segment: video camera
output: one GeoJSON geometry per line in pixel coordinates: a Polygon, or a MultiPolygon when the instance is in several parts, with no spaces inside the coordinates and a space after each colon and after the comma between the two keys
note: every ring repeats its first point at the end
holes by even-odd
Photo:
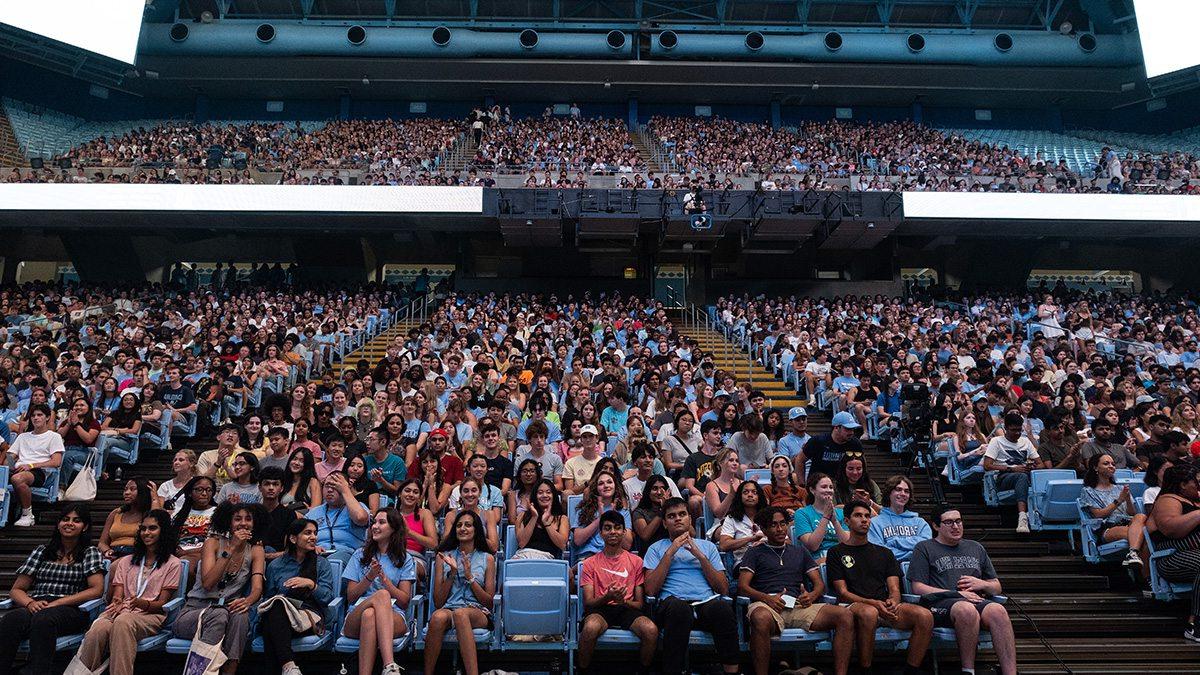
{"type": "Polygon", "coordinates": [[[919,443],[929,441],[932,431],[932,410],[930,390],[926,384],[918,383],[912,383],[902,386],[900,396],[902,402],[901,417],[901,425],[908,437],[919,443]]]}

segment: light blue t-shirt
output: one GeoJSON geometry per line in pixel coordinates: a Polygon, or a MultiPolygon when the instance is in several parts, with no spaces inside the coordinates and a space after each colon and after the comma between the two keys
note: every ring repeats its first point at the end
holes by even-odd
{"type": "MultiPolygon", "coordinates": [[[[365,541],[366,527],[355,523],[351,520],[348,507],[329,508],[327,504],[323,503],[308,511],[305,517],[316,522],[318,527],[318,545],[328,548],[333,547],[339,550],[352,550],[361,547],[365,541]]],[[[360,507],[364,510],[368,510],[367,506],[360,503],[360,507]]]]}
{"type": "MultiPolygon", "coordinates": [[[[411,552],[406,551],[403,564],[397,567],[389,555],[376,555],[383,573],[395,586],[404,581],[416,582],[416,570],[413,556],[411,552]]],[[[362,563],[363,549],[359,548],[352,555],[342,576],[345,581],[360,582],[367,574],[369,567],[365,567],[362,563]]],[[[381,578],[376,578],[363,593],[359,601],[367,597],[384,588],[381,578]]],[[[403,614],[405,610],[393,604],[393,609],[397,612],[403,614]]]]}
{"type": "Polygon", "coordinates": [[[801,436],[797,436],[793,433],[789,433],[777,440],[776,447],[777,454],[783,455],[792,458],[802,453],[804,446],[811,437],[808,433],[801,436]]]}
{"type": "MultiPolygon", "coordinates": [[[[703,573],[700,563],[688,549],[680,548],[674,555],[665,581],[659,594],[660,598],[676,597],[689,601],[705,600],[715,595],[703,573]]],[[[644,568],[652,571],[661,563],[665,553],[672,543],[669,538],[660,540],[650,546],[644,558],[644,568]]],[[[708,559],[714,568],[720,571],[724,570],[718,547],[709,541],[697,538],[692,540],[696,546],[708,559]]]]}

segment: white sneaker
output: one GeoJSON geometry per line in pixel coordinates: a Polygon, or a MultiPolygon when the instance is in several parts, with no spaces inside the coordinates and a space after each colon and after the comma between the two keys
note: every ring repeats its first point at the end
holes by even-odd
{"type": "Polygon", "coordinates": [[[293,664],[292,665],[284,667],[281,675],[303,675],[302,671],[301,671],[297,665],[293,664]]]}
{"type": "MultiPolygon", "coordinates": [[[[381,675],[399,675],[404,672],[402,668],[397,663],[393,662],[383,667],[381,675]]],[[[284,675],[288,675],[286,672],[284,675]]]]}
{"type": "Polygon", "coordinates": [[[1030,531],[1027,513],[1020,513],[1018,517],[1018,523],[1015,531],[1018,533],[1029,533],[1030,531]]]}
{"type": "Polygon", "coordinates": [[[1142,567],[1143,562],[1138,554],[1138,551],[1134,550],[1129,550],[1122,564],[1127,567],[1132,566],[1142,567]]]}
{"type": "Polygon", "coordinates": [[[32,512],[30,512],[21,516],[14,524],[18,527],[29,527],[35,525],[35,518],[32,512]]]}

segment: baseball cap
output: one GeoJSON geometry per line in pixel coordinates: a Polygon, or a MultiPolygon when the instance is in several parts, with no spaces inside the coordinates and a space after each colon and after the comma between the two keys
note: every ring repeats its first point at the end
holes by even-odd
{"type": "Polygon", "coordinates": [[[1013,365],[1012,371],[1015,373],[1026,373],[1026,367],[1022,364],[1018,363],[1013,365]]]}
{"type": "Polygon", "coordinates": [[[832,419],[832,426],[841,426],[850,429],[856,429],[861,427],[861,426],[852,413],[843,411],[834,415],[832,419]]]}
{"type": "Polygon", "coordinates": [[[1139,405],[1147,403],[1153,403],[1157,400],[1147,394],[1143,394],[1136,397],[1135,405],[1139,405]]]}
{"type": "Polygon", "coordinates": [[[788,419],[793,420],[803,417],[807,417],[807,412],[805,408],[801,406],[797,406],[790,409],[788,415],[788,419]]]}
{"type": "Polygon", "coordinates": [[[581,428],[580,433],[582,435],[590,434],[598,437],[598,430],[596,426],[588,424],[590,425],[585,425],[581,428]]]}
{"type": "Polygon", "coordinates": [[[429,435],[431,438],[437,436],[449,438],[449,432],[445,429],[439,427],[429,432],[429,435]]]}

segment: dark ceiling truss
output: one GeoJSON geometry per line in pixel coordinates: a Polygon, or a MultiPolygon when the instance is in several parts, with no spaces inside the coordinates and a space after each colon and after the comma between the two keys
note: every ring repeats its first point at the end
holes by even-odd
{"type": "Polygon", "coordinates": [[[875,29],[882,28],[929,27],[952,29],[983,29],[992,28],[1056,30],[1063,20],[1071,20],[1082,26],[1089,22],[1084,10],[1095,0],[179,0],[178,19],[198,19],[205,11],[215,19],[291,19],[305,21],[355,21],[367,25],[397,25],[466,24],[484,28],[523,20],[543,25],[607,22],[612,27],[654,28],[654,24],[683,24],[712,27],[756,25],[806,28],[810,26],[875,29]]]}

